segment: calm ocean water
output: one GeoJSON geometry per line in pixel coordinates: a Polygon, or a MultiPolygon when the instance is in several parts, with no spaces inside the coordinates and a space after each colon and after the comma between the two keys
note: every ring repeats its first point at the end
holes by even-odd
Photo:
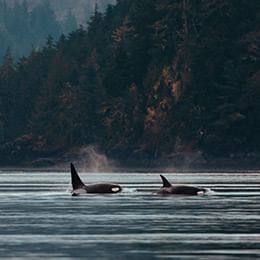
{"type": "Polygon", "coordinates": [[[210,173],[169,173],[165,174],[172,183],[192,184],[210,188],[214,191],[205,196],[160,196],[152,193],[160,187],[160,179],[159,174],[139,173],[79,173],[85,182],[112,181],[122,184],[124,190],[121,194],[105,195],[88,195],[76,197],[70,197],[70,172],[10,172],[0,171],[0,257],[26,259],[52,258],[113,259],[117,260],[130,259],[260,259],[260,173],[228,173],[224,174],[210,173]]]}

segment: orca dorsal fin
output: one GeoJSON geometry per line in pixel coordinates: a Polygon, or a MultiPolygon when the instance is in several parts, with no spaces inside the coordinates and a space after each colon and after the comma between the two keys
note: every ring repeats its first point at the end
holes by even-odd
{"type": "Polygon", "coordinates": [[[162,175],[160,175],[161,178],[163,183],[163,187],[171,187],[172,186],[170,182],[162,175]]]}
{"type": "Polygon", "coordinates": [[[84,187],[85,185],[80,178],[73,164],[71,162],[71,181],[73,189],[74,190],[84,187]]]}

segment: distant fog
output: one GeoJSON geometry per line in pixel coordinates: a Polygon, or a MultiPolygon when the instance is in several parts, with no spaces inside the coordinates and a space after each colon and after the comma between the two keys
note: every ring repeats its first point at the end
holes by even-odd
{"type": "MultiPolygon", "coordinates": [[[[86,25],[88,20],[94,12],[95,8],[95,0],[0,0],[0,64],[2,63],[4,55],[9,48],[15,61],[24,55],[27,56],[31,51],[33,46],[36,49],[41,48],[45,43],[49,34],[56,40],[59,38],[61,34],[68,34],[72,31],[76,30],[79,25],[86,25]]],[[[105,11],[108,4],[115,4],[117,0],[97,0],[99,11],[105,11]]]]}
{"type": "MultiPolygon", "coordinates": [[[[57,19],[61,21],[65,20],[69,12],[70,12],[76,17],[78,25],[79,24],[84,24],[87,22],[86,21],[94,10],[95,6],[95,0],[50,0],[49,1],[56,15],[57,19]]],[[[98,6],[100,11],[104,11],[106,8],[108,4],[115,4],[117,0],[97,0],[98,6]]],[[[30,9],[32,9],[48,0],[26,0],[28,4],[30,9]]],[[[5,1],[8,5],[12,6],[16,3],[22,3],[24,0],[0,0],[0,2],[4,2],[5,1]]]]}

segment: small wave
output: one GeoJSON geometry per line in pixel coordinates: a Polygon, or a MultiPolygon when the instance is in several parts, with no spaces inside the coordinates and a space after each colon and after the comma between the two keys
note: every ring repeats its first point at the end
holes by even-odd
{"type": "Polygon", "coordinates": [[[217,193],[215,191],[209,188],[205,188],[206,192],[205,191],[204,195],[214,195],[217,193]]]}
{"type": "Polygon", "coordinates": [[[123,188],[122,191],[122,193],[133,193],[137,192],[137,189],[135,188],[123,188]]]}

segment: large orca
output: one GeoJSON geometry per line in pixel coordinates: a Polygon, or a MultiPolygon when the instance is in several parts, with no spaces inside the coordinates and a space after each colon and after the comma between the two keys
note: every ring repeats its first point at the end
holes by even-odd
{"type": "Polygon", "coordinates": [[[167,195],[171,194],[180,195],[200,195],[205,194],[208,190],[208,189],[196,187],[183,185],[178,185],[174,186],[162,175],[160,175],[161,179],[162,179],[163,185],[158,192],[158,194],[163,194],[167,195]]]}
{"type": "Polygon", "coordinates": [[[75,196],[86,193],[117,193],[121,191],[122,189],[120,185],[111,183],[97,183],[93,184],[85,185],[80,178],[73,164],[71,162],[71,176],[72,188],[73,188],[72,192],[72,196],[75,196]]]}

